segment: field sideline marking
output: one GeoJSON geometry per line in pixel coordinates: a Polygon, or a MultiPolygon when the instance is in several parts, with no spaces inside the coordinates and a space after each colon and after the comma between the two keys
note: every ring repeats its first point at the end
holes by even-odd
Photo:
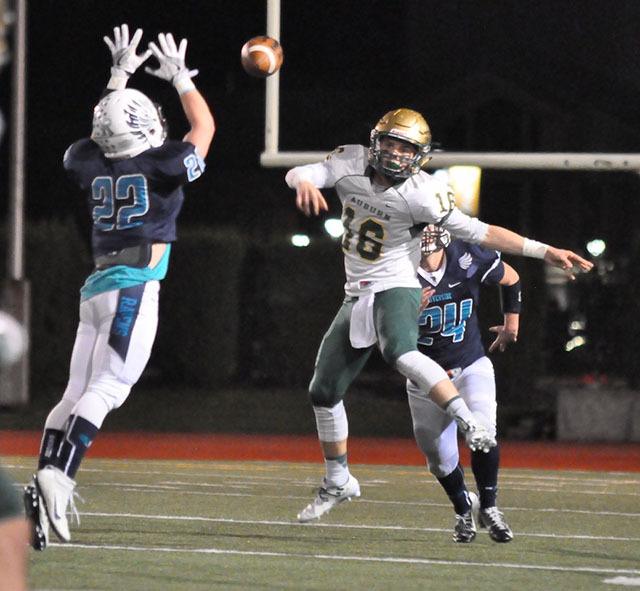
{"type": "MultiPolygon", "coordinates": [[[[316,527],[373,530],[411,531],[432,532],[450,532],[450,529],[442,528],[436,528],[353,524],[336,524],[320,522],[306,525],[293,521],[255,520],[247,520],[228,518],[217,518],[197,516],[180,516],[95,512],[83,512],[80,516],[101,517],[112,517],[169,521],[192,521],[252,525],[269,525],[303,527],[310,528],[316,527]]],[[[605,536],[529,533],[518,532],[517,536],[565,539],[603,540],[611,541],[640,542],[640,538],[605,536]]]]}
{"type": "Polygon", "coordinates": [[[566,567],[554,565],[544,565],[509,563],[490,563],[455,561],[415,558],[360,556],[352,556],[256,551],[249,551],[229,550],[214,548],[186,549],[182,548],[105,545],[96,545],[69,543],[64,544],[55,543],[50,545],[54,547],[101,550],[152,552],[231,555],[242,556],[258,556],[282,558],[299,558],[364,562],[373,562],[454,566],[488,567],[567,572],[603,574],[619,574],[640,575],[640,569],[616,569],[601,567],[566,567]]]}

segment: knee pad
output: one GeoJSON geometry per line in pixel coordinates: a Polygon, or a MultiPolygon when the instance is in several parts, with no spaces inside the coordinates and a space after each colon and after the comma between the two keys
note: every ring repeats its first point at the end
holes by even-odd
{"type": "Polygon", "coordinates": [[[318,435],[321,442],[337,442],[346,440],[348,437],[348,422],[343,402],[341,401],[331,408],[326,407],[314,406],[314,410],[318,435]]]}
{"type": "Polygon", "coordinates": [[[130,392],[131,386],[115,380],[100,380],[90,384],[88,390],[74,407],[73,414],[83,418],[100,428],[104,419],[109,412],[118,408],[124,403],[130,392]]]}
{"type": "Polygon", "coordinates": [[[420,442],[418,433],[416,439],[420,447],[427,458],[428,467],[430,472],[437,478],[442,478],[448,475],[455,469],[459,462],[459,454],[457,440],[457,431],[454,423],[450,427],[437,438],[420,442]]]}
{"type": "Polygon", "coordinates": [[[63,397],[58,403],[50,412],[45,422],[45,429],[63,430],[64,426],[72,411],[76,403],[76,401],[63,397]]]}
{"type": "Polygon", "coordinates": [[[396,361],[396,367],[403,375],[416,384],[428,395],[433,387],[442,380],[449,379],[444,369],[430,358],[416,350],[402,354],[396,361]]]}

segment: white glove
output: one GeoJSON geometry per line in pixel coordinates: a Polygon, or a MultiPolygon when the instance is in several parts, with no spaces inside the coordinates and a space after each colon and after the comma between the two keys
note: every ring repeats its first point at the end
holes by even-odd
{"type": "Polygon", "coordinates": [[[459,427],[463,433],[467,444],[471,451],[482,451],[487,454],[491,448],[496,446],[497,442],[494,436],[492,436],[486,428],[479,424],[469,424],[463,421],[457,421],[459,427]]]}
{"type": "Polygon", "coordinates": [[[185,57],[187,45],[187,39],[182,39],[178,48],[171,33],[163,34],[162,33],[157,36],[160,48],[153,42],[149,42],[149,48],[157,59],[159,63],[159,68],[153,69],[149,67],[145,67],[145,72],[164,80],[171,82],[180,95],[196,88],[191,79],[198,74],[198,70],[189,70],[185,63],[185,57]]]}
{"type": "Polygon", "coordinates": [[[135,54],[143,33],[142,29],[138,28],[135,32],[130,42],[128,24],[124,24],[119,27],[114,27],[114,38],[113,42],[108,36],[103,37],[104,41],[112,54],[113,65],[111,68],[111,78],[107,86],[108,88],[113,90],[125,88],[129,77],[137,70],[139,66],[151,56],[152,52],[149,49],[140,55],[135,54]]]}

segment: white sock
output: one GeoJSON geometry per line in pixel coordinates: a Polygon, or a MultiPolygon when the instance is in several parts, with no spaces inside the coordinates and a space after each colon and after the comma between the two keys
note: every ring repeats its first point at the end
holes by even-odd
{"type": "Polygon", "coordinates": [[[474,427],[478,424],[472,413],[464,401],[460,396],[456,396],[449,401],[444,411],[450,416],[456,420],[456,422],[464,432],[468,431],[470,427],[474,427]]]}
{"type": "Polygon", "coordinates": [[[350,474],[347,461],[347,453],[337,458],[331,459],[325,458],[325,463],[326,473],[325,480],[327,486],[343,486],[348,481],[350,474]]]}

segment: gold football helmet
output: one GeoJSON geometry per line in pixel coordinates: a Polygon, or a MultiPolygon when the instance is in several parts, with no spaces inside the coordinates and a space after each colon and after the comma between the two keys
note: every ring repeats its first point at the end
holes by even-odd
{"type": "Polygon", "coordinates": [[[369,161],[372,167],[380,173],[397,180],[405,179],[414,174],[418,173],[423,165],[430,159],[428,155],[431,148],[431,131],[424,117],[419,113],[411,109],[401,108],[387,112],[379,121],[371,132],[370,140],[369,161]],[[411,157],[404,155],[400,156],[387,153],[380,148],[380,140],[385,137],[393,138],[410,144],[416,148],[416,154],[411,157]]]}

